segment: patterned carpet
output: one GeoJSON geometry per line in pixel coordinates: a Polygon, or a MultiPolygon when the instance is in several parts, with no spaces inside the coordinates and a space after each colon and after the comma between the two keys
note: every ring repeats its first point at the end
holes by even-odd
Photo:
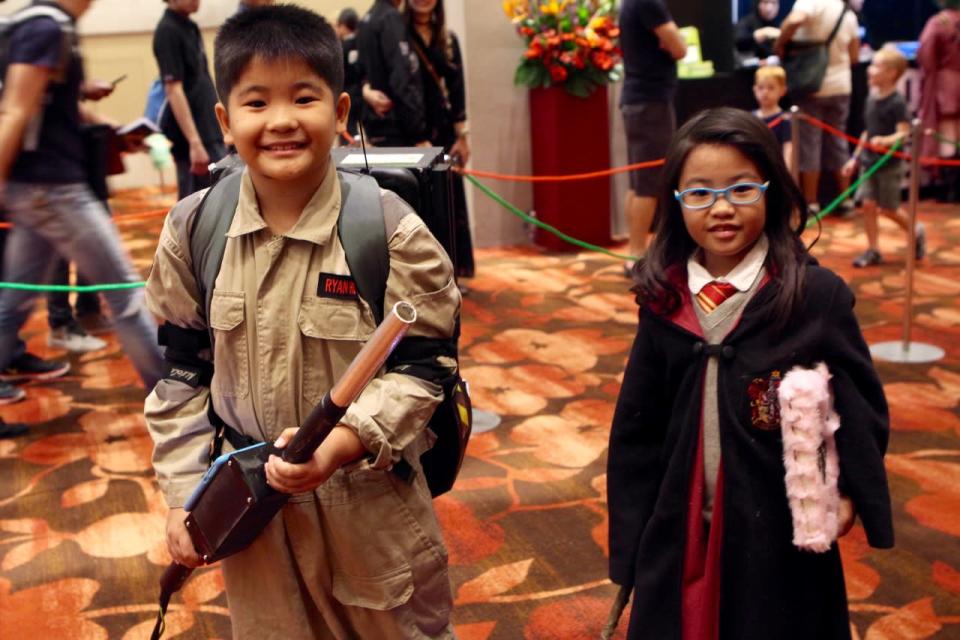
{"type": "MultiPolygon", "coordinates": [[[[434,502],[449,544],[457,633],[462,640],[564,639],[597,638],[615,590],[606,580],[605,450],[613,407],[637,316],[618,262],[598,255],[546,255],[533,249],[511,248],[478,251],[478,274],[464,303],[462,363],[476,406],[503,419],[497,428],[474,435],[457,489],[434,502]]],[[[27,386],[27,401],[0,409],[6,421],[25,420],[34,426],[29,437],[0,441],[0,638],[147,639],[154,618],[157,578],[169,559],[162,538],[165,509],[150,470],[151,444],[140,413],[144,393],[112,336],[108,350],[72,358],[73,372],[52,384],[27,386]]],[[[887,463],[894,499],[898,546],[890,552],[871,551],[859,527],[842,541],[855,636],[865,640],[960,639],[960,232],[959,207],[924,205],[931,255],[917,272],[914,340],[944,347],[948,357],[931,365],[878,364],[892,408],[893,432],[887,463]]],[[[856,221],[830,219],[813,253],[849,280],[859,296],[857,309],[869,343],[900,338],[903,303],[903,241],[891,226],[882,226],[887,265],[858,272],[848,265],[864,244],[856,221]]],[[[214,567],[199,571],[175,599],[168,617],[167,638],[229,638],[228,612],[219,571],[214,567]]],[[[145,275],[162,219],[151,218],[123,226],[125,241],[145,275]]],[[[117,213],[159,209],[169,196],[152,192],[124,193],[114,205],[117,213]]],[[[47,348],[45,317],[40,309],[24,333],[32,350],[41,355],[64,356],[47,348]]]]}

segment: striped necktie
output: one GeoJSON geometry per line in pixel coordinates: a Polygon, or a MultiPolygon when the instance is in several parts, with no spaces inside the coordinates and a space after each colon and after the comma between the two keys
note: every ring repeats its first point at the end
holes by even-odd
{"type": "Polygon", "coordinates": [[[727,282],[712,281],[705,286],[701,290],[696,296],[697,302],[705,314],[709,314],[722,304],[723,302],[738,291],[735,286],[727,282]]]}

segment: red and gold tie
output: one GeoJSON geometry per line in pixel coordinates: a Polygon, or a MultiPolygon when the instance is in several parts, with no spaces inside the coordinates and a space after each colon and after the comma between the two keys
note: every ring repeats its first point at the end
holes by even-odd
{"type": "Polygon", "coordinates": [[[727,282],[712,281],[702,288],[696,297],[697,302],[705,314],[709,314],[727,299],[738,291],[735,286],[727,282]]]}

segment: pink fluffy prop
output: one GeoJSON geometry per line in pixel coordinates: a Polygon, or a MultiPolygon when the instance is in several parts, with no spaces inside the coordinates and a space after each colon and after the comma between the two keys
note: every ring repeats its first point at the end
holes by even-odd
{"type": "Polygon", "coordinates": [[[834,434],[840,426],[839,417],[835,412],[829,386],[831,376],[824,362],[811,369],[796,367],[784,376],[778,390],[782,431],[786,489],[793,520],[793,544],[801,549],[816,552],[826,552],[837,538],[838,528],[839,491],[837,485],[839,474],[839,463],[834,434]]]}

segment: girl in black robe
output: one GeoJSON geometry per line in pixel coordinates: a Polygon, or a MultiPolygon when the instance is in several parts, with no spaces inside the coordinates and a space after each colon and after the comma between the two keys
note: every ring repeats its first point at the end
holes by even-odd
{"type": "Polygon", "coordinates": [[[666,640],[827,640],[851,638],[844,580],[837,544],[824,553],[803,552],[792,544],[793,526],[787,495],[776,389],[783,372],[825,361],[840,427],[835,436],[840,468],[838,487],[848,509],[846,530],[858,515],[870,546],[886,549],[894,545],[890,501],[883,461],[889,434],[887,401],[853,312],[853,294],[839,277],[816,263],[799,240],[807,211],[802,195],[790,177],[772,132],[748,112],[725,108],[699,113],[678,131],[667,157],[655,239],[638,276],[639,327],[626,369],[612,427],[608,458],[610,578],[634,598],[627,637],[666,640]],[[750,231],[767,239],[768,249],[738,320],[718,344],[707,344],[690,286],[700,264],[722,281],[709,265],[731,241],[750,231]],[[711,407],[719,454],[710,521],[703,516],[705,485],[705,407],[711,407]],[[730,163],[716,162],[690,178],[684,168],[707,152],[732,158],[745,167],[744,176],[712,180],[713,169],[730,163]],[[758,187],[738,187],[719,195],[712,206],[690,209],[677,198],[693,198],[693,204],[710,203],[711,193],[741,182],[768,183],[755,204],[737,206],[723,200],[753,194],[758,187]],[[705,374],[709,359],[716,358],[715,397],[705,399],[705,374]],[[744,214],[761,205],[765,210],[760,232],[744,214]],[[694,187],[693,196],[676,193],[694,187]]]}
{"type": "MultiPolygon", "coordinates": [[[[419,70],[423,87],[428,139],[435,146],[443,147],[457,165],[462,166],[469,160],[468,130],[466,109],[464,71],[459,44],[455,34],[446,28],[443,0],[405,0],[404,15],[407,22],[410,42],[419,61],[419,70]]],[[[472,278],[475,270],[471,236],[463,180],[459,174],[453,174],[452,179],[453,194],[455,255],[452,256],[458,277],[472,278]]]]}

